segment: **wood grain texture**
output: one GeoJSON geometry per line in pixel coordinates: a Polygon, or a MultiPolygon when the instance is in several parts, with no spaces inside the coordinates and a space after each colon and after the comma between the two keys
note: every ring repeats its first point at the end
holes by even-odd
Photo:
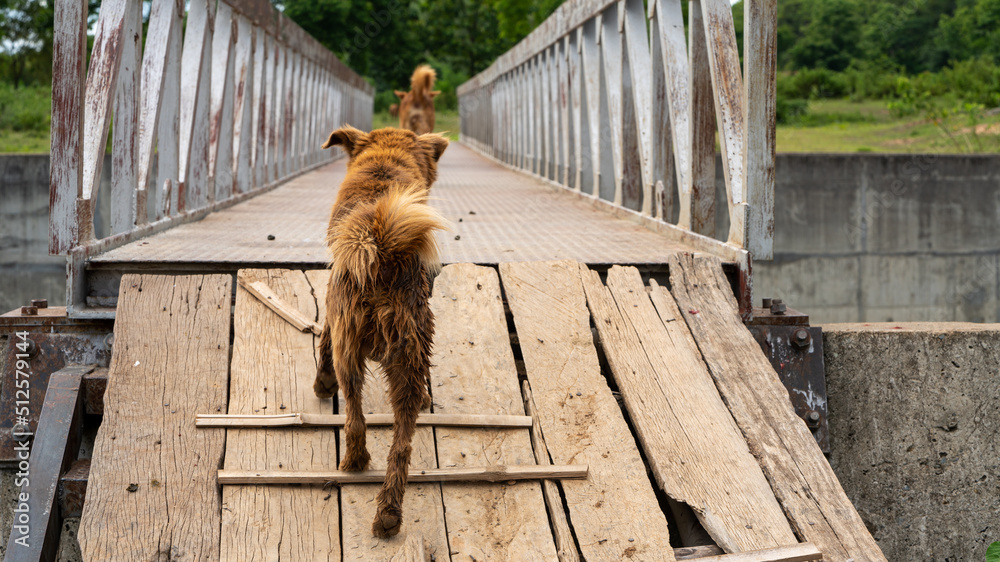
{"type": "Polygon", "coordinates": [[[86,500],[80,526],[80,544],[84,560],[152,560],[176,557],[198,560],[213,560],[219,557],[221,502],[216,476],[226,442],[224,429],[196,429],[193,418],[197,412],[226,410],[231,281],[228,275],[186,276],[149,276],[128,274],[122,278],[115,328],[115,344],[109,371],[103,421],[95,442],[86,500]]]}
{"type": "Polygon", "coordinates": [[[661,297],[660,315],[651,301],[636,269],[614,266],[608,273],[607,289],[601,284],[597,273],[585,268],[581,269],[588,302],[611,368],[657,481],[668,495],[691,506],[716,543],[729,553],[798,543],[768,484],[715,387],[694,341],[667,300],[661,297]]]}
{"type": "Polygon", "coordinates": [[[690,228],[693,232],[714,238],[716,221],[715,150],[716,129],[710,64],[702,12],[702,0],[692,0],[689,4],[689,44],[691,139],[691,217],[690,228]]]}
{"type": "MultiPolygon", "coordinates": [[[[563,502],[563,497],[558,484],[555,480],[542,480],[542,488],[553,532],[553,536],[560,562],[575,562],[580,560],[580,554],[575,544],[575,539],[569,524],[563,502]]],[[[533,422],[531,428],[531,440],[536,462],[542,466],[547,466],[552,464],[549,451],[545,442],[538,415],[538,409],[534,401],[529,384],[526,379],[522,384],[522,391],[526,411],[531,417],[533,422]]]]}
{"type": "Polygon", "coordinates": [[[795,545],[787,546],[751,552],[710,556],[700,558],[701,562],[802,562],[819,561],[824,559],[823,554],[814,546],[809,543],[803,543],[795,545]]]}
{"type": "Polygon", "coordinates": [[[77,210],[77,199],[83,192],[83,159],[84,133],[83,118],[87,37],[87,6],[81,2],[58,2],[53,7],[54,26],[53,37],[53,72],[50,149],[49,254],[64,254],[79,241],[81,233],[77,210]]]}
{"type": "MultiPolygon", "coordinates": [[[[431,374],[434,411],[439,413],[523,414],[524,410],[503,309],[497,272],[493,269],[466,264],[447,265],[436,278],[430,304],[437,320],[431,374]]],[[[558,560],[539,482],[521,482],[513,484],[446,484],[442,487],[451,556],[454,560],[485,559],[508,560],[558,560]]],[[[436,428],[438,467],[456,467],[535,464],[528,429],[466,429],[436,428]]]]}
{"type": "MultiPolygon", "coordinates": [[[[221,559],[234,561],[341,560],[337,490],[325,490],[320,486],[233,486],[223,486],[222,537],[221,559]]],[[[315,398],[312,388],[316,367],[314,334],[301,332],[276,315],[243,288],[238,286],[234,316],[234,338],[230,385],[229,414],[263,414],[289,411],[332,414],[332,401],[315,398]]],[[[229,429],[224,467],[228,470],[263,471],[275,470],[326,471],[337,468],[335,430],[294,428],[290,429],[229,429]]],[[[301,271],[277,270],[241,270],[239,275],[250,282],[263,281],[281,298],[310,318],[317,318],[317,304],[314,289],[301,271]]]]}
{"type": "Polygon", "coordinates": [[[224,2],[220,2],[217,8],[212,45],[211,83],[210,94],[208,171],[211,185],[210,190],[214,186],[214,200],[224,200],[232,195],[233,130],[234,120],[233,109],[235,85],[234,71],[235,61],[236,19],[232,8],[224,2]]]}
{"type": "Polygon", "coordinates": [[[590,320],[578,263],[571,261],[507,263],[501,265],[503,284],[514,319],[546,446],[554,463],[588,463],[591,468],[587,481],[563,481],[562,486],[569,509],[569,517],[585,560],[605,560],[635,557],[642,560],[672,560],[667,522],[659,504],[636,445],[612,393],[602,375],[590,328],[590,320]]]}
{"type": "MultiPolygon", "coordinates": [[[[655,11],[656,26],[651,29],[651,33],[657,36],[662,50],[662,63],[665,82],[665,93],[669,116],[672,151],[680,211],[678,219],[678,226],[691,229],[692,138],[691,85],[691,76],[684,34],[684,25],[680,0],[655,0],[656,12],[655,11]]],[[[669,220],[669,215],[663,215],[664,220],[669,220]]]]}
{"type": "Polygon", "coordinates": [[[705,359],[717,387],[769,481],[776,496],[797,534],[820,550],[828,561],[865,560],[886,560],[854,508],[804,422],[796,416],[784,387],[765,356],[739,317],[735,299],[717,258],[680,256],[670,266],[671,290],[705,359]]]}
{"type": "Polygon", "coordinates": [[[750,251],[754,260],[769,260],[773,259],[776,125],[777,11],[777,0],[749,0],[744,3],[744,20],[745,24],[744,41],[744,69],[746,140],[744,144],[746,171],[744,178],[748,210],[744,248],[750,251]]]}
{"type": "Polygon", "coordinates": [[[234,72],[235,81],[234,102],[234,127],[232,137],[232,193],[244,193],[249,191],[253,184],[252,155],[251,139],[253,135],[252,123],[254,114],[252,98],[255,87],[254,79],[255,40],[256,31],[244,17],[238,15],[234,18],[237,29],[237,37],[235,49],[234,72]]]}
{"type": "Polygon", "coordinates": [[[652,214],[653,191],[652,164],[652,114],[653,100],[650,45],[643,0],[624,0],[623,34],[624,50],[627,54],[634,111],[632,120],[623,124],[628,128],[635,127],[640,174],[635,180],[641,182],[642,192],[641,214],[648,216],[652,214]]]}
{"type": "Polygon", "coordinates": [[[180,139],[180,109],[181,65],[183,40],[182,36],[184,15],[179,9],[175,9],[170,24],[169,40],[162,46],[166,53],[166,57],[156,130],[156,151],[157,157],[155,186],[146,189],[155,189],[156,197],[156,206],[155,215],[157,220],[176,213],[178,208],[179,161],[180,139]],[[169,192],[167,187],[169,181],[169,192]]]}
{"type": "Polygon", "coordinates": [[[181,212],[188,207],[197,208],[207,203],[211,67],[212,63],[212,41],[215,10],[209,10],[208,0],[191,0],[187,16],[181,64],[180,103],[180,137],[178,197],[176,211],[181,212]]]}
{"type": "MultiPolygon", "coordinates": [[[[439,482],[508,482],[522,480],[561,479],[584,479],[588,477],[589,466],[584,464],[572,465],[499,465],[420,469],[415,467],[411,468],[408,474],[408,481],[416,483],[439,482]]],[[[361,471],[348,471],[244,470],[222,470],[218,474],[220,484],[346,484],[382,483],[387,472],[383,469],[372,469],[361,471]]]]}
{"type": "MultiPolygon", "coordinates": [[[[247,415],[243,416],[224,414],[217,415],[207,414],[198,414],[195,424],[200,427],[291,427],[343,426],[347,417],[342,414],[325,414],[291,413],[275,415],[247,415]]],[[[425,413],[419,415],[416,422],[418,426],[492,427],[532,427],[532,416],[493,416],[469,414],[437,414],[425,413]]],[[[391,426],[395,417],[390,413],[366,414],[366,426],[391,426]]],[[[373,390],[384,392],[377,382],[373,390]]]]}

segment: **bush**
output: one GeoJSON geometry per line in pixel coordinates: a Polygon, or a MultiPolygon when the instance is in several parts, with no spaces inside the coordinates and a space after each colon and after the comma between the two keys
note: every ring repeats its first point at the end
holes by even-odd
{"type": "Polygon", "coordinates": [[[0,130],[28,131],[43,132],[48,131],[50,124],[51,100],[51,88],[46,86],[24,87],[15,89],[12,84],[0,83],[0,130]]]}
{"type": "Polygon", "coordinates": [[[804,69],[791,74],[782,74],[778,76],[777,87],[779,94],[791,99],[806,99],[839,98],[845,97],[849,92],[849,84],[844,74],[821,68],[816,69],[804,69]]]}

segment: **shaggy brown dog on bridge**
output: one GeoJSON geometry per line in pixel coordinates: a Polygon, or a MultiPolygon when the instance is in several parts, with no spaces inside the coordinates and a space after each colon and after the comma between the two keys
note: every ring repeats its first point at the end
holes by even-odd
{"type": "Polygon", "coordinates": [[[434,321],[428,302],[431,279],[439,265],[433,230],[447,228],[444,219],[426,203],[430,187],[437,177],[437,162],[449,143],[443,136],[386,128],[368,133],[346,126],[331,133],[323,148],[340,145],[351,158],[331,215],[326,239],[332,255],[325,321],[320,340],[320,358],[313,390],[319,398],[333,397],[341,387],[346,404],[346,447],[339,469],[356,472],[367,468],[370,458],[366,445],[366,426],[361,407],[366,358],[380,362],[385,372],[387,392],[394,414],[393,436],[384,483],[377,497],[378,507],[371,531],[381,539],[397,534],[401,526],[401,512],[417,412],[430,406],[429,373],[434,321]]]}
{"type": "Polygon", "coordinates": [[[419,134],[429,133],[433,131],[435,123],[434,97],[440,94],[440,91],[433,91],[434,82],[436,78],[436,72],[429,65],[419,65],[411,77],[411,90],[407,92],[396,90],[395,94],[400,98],[398,113],[400,121],[400,128],[407,129],[419,134]]]}

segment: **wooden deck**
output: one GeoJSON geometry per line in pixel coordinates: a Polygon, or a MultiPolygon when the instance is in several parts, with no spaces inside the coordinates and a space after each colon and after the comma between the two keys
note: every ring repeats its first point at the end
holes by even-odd
{"type": "MultiPolygon", "coordinates": [[[[464,263],[446,266],[435,281],[431,302],[437,321],[432,376],[433,413],[534,414],[535,428],[486,429],[420,426],[414,438],[411,469],[548,464],[587,464],[590,472],[584,480],[409,484],[405,501],[403,532],[391,540],[376,540],[370,533],[377,484],[311,485],[218,485],[217,470],[290,471],[335,470],[342,437],[334,428],[196,429],[195,413],[335,413],[340,405],[312,395],[318,336],[296,329],[239,285],[231,319],[228,298],[234,284],[229,275],[126,275],[122,281],[104,421],[98,435],[79,537],[85,560],[197,559],[202,560],[673,560],[681,557],[682,538],[671,536],[663,493],[690,506],[718,546],[728,552],[750,552],[810,543],[830,560],[883,560],[803,422],[794,415],[780,381],[738,317],[735,301],[717,258],[682,256],[670,260],[670,290],[653,282],[646,287],[634,267],[612,267],[604,284],[596,272],[574,260],[506,263],[497,268],[464,263]],[[730,349],[713,348],[722,340],[730,349]]],[[[243,269],[238,275],[262,282],[310,319],[322,320],[327,271],[292,269],[243,269]]],[[[377,366],[372,366],[364,401],[370,413],[388,412],[377,366]]],[[[375,469],[383,467],[392,429],[372,427],[367,435],[375,469]]],[[[812,560],[771,556],[753,560],[812,560]]]]}
{"type": "MultiPolygon", "coordinates": [[[[451,144],[440,161],[440,178],[432,189],[433,202],[452,223],[453,231],[438,234],[443,263],[497,264],[502,262],[571,259],[590,264],[662,264],[685,247],[626,219],[617,218],[578,198],[528,176],[506,169],[458,143],[451,144]]],[[[347,165],[343,159],[296,178],[278,188],[193,223],[182,225],[92,258],[90,268],[119,268],[127,272],[156,264],[172,268],[213,268],[271,265],[323,267],[328,258],[323,242],[329,213],[347,165]]]]}

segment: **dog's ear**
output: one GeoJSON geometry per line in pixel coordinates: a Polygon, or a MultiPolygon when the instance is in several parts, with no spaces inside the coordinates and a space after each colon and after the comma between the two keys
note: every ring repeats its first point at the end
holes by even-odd
{"type": "Polygon", "coordinates": [[[325,143],[322,146],[323,150],[339,144],[351,157],[355,156],[357,152],[368,139],[368,135],[362,131],[348,125],[332,132],[325,143]]]}
{"type": "Polygon", "coordinates": [[[404,99],[408,92],[406,92],[398,90],[394,90],[395,95],[402,100],[403,99],[404,99]]]}
{"type": "Polygon", "coordinates": [[[434,160],[438,161],[441,156],[450,143],[447,138],[440,134],[434,133],[429,133],[418,136],[418,140],[421,144],[429,149],[433,155],[434,160]]]}
{"type": "Polygon", "coordinates": [[[432,99],[438,95],[441,94],[441,91],[431,91],[430,94],[429,94],[432,99]]]}

